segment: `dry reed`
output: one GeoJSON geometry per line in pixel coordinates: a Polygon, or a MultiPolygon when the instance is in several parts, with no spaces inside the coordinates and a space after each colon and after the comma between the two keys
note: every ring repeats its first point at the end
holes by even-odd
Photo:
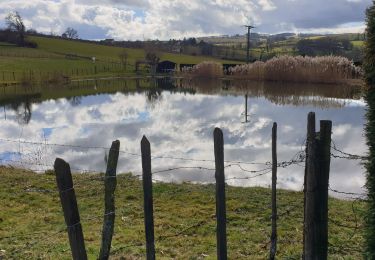
{"type": "Polygon", "coordinates": [[[350,79],[357,79],[362,77],[363,73],[361,69],[353,64],[353,62],[344,57],[332,56],[310,57],[294,56],[282,56],[278,57],[275,57],[265,62],[258,61],[250,64],[239,65],[229,69],[228,74],[238,78],[254,80],[291,82],[316,83],[338,83],[350,79]]]}
{"type": "Polygon", "coordinates": [[[182,73],[190,76],[196,78],[215,78],[223,76],[223,71],[222,64],[215,62],[209,61],[205,61],[196,65],[191,68],[183,68],[182,73]]]}

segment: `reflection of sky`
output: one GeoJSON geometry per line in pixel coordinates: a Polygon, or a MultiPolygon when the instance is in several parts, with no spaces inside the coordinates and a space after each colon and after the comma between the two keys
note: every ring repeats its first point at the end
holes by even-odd
{"type": "MultiPolygon", "coordinates": [[[[1,138],[22,139],[31,141],[97,147],[109,147],[112,140],[119,139],[121,143],[121,149],[136,154],[140,154],[140,140],[144,134],[149,138],[153,157],[168,156],[213,160],[213,129],[220,126],[223,131],[225,142],[225,160],[251,162],[267,162],[271,160],[271,128],[274,121],[278,122],[278,161],[286,161],[303,148],[306,132],[306,120],[308,112],[316,111],[317,120],[328,119],[333,120],[333,139],[340,149],[356,154],[364,154],[366,150],[363,134],[364,116],[365,110],[363,101],[343,100],[344,106],[340,108],[318,108],[311,105],[296,106],[292,105],[276,105],[262,97],[248,99],[249,123],[244,123],[244,96],[222,96],[198,94],[194,95],[163,92],[162,97],[151,104],[143,94],[126,95],[121,93],[82,97],[80,103],[74,105],[65,99],[51,100],[32,105],[32,118],[28,125],[19,125],[13,110],[7,109],[7,120],[2,120],[1,138]]],[[[37,170],[47,169],[44,165],[53,165],[54,157],[61,157],[70,163],[73,169],[88,169],[102,172],[105,168],[105,149],[88,149],[26,144],[18,144],[3,142],[0,148],[0,155],[2,159],[16,158],[10,154],[21,152],[25,167],[37,170]]],[[[364,169],[355,161],[332,159],[330,183],[333,188],[354,192],[361,192],[364,184],[364,169]]],[[[213,181],[214,172],[207,170],[184,169],[156,174],[156,179],[167,181],[189,181],[208,182],[213,181]]],[[[302,188],[304,170],[303,165],[295,165],[278,171],[278,187],[298,190],[302,188]]],[[[199,166],[214,168],[214,162],[197,162],[155,158],[152,162],[153,171],[176,167],[199,166]]],[[[141,161],[138,156],[122,153],[119,160],[119,172],[131,171],[139,174],[141,170],[141,161]]],[[[270,185],[270,173],[256,178],[245,180],[230,180],[230,184],[235,185],[252,186],[256,185],[265,186],[270,185]]],[[[226,168],[227,178],[250,176],[255,174],[242,172],[237,166],[226,168]]],[[[242,167],[248,170],[263,170],[264,165],[243,164],[242,167]]]]}

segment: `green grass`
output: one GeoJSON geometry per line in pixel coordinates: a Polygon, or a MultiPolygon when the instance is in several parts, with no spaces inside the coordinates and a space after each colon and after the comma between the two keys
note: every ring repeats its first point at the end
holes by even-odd
{"type": "MultiPolygon", "coordinates": [[[[119,47],[107,46],[91,43],[60,39],[31,36],[30,39],[38,44],[38,48],[34,49],[18,47],[14,45],[0,43],[0,82],[18,82],[23,80],[30,70],[35,72],[35,75],[56,71],[73,78],[81,78],[90,75],[95,75],[94,71],[95,65],[99,73],[109,69],[113,73],[120,73],[134,75],[134,65],[137,60],[143,60],[145,55],[144,50],[130,48],[126,49],[129,55],[128,60],[129,65],[125,71],[119,63],[119,54],[125,49],[119,47]],[[66,54],[74,54],[85,57],[96,57],[96,62],[95,64],[88,58],[66,59],[66,54]],[[75,75],[78,69],[80,75],[75,75]],[[13,72],[16,74],[13,78],[13,72]]],[[[231,61],[226,61],[205,56],[194,56],[170,53],[160,53],[162,60],[170,60],[178,64],[185,63],[189,63],[196,64],[206,60],[210,60],[225,63],[231,63],[231,61]]]]}
{"type": "MultiPolygon", "coordinates": [[[[46,174],[36,174],[28,171],[11,168],[0,167],[0,199],[2,207],[0,214],[0,251],[8,259],[70,259],[70,251],[67,235],[64,229],[64,222],[54,176],[46,174]]],[[[157,259],[216,259],[215,216],[215,185],[208,185],[153,183],[156,250],[157,259]]],[[[228,249],[229,259],[266,259],[269,251],[270,221],[270,190],[266,188],[249,188],[227,187],[227,217],[228,249]]],[[[112,246],[112,259],[145,259],[142,185],[139,180],[127,174],[123,174],[118,177],[116,193],[116,214],[115,229],[112,246]]],[[[361,259],[363,238],[361,232],[345,226],[354,226],[358,217],[358,226],[362,225],[361,217],[353,214],[352,205],[357,212],[362,211],[364,207],[363,203],[346,201],[330,198],[329,203],[329,259],[361,259]]],[[[103,208],[103,182],[98,175],[88,174],[75,174],[73,176],[87,251],[90,259],[97,259],[100,243],[103,208]]],[[[279,242],[277,255],[278,259],[300,259],[302,248],[303,196],[301,192],[278,190],[278,208],[279,212],[278,227],[279,242]]]]}
{"type": "Polygon", "coordinates": [[[354,47],[364,47],[364,41],[351,41],[351,43],[352,43],[354,47]]]}

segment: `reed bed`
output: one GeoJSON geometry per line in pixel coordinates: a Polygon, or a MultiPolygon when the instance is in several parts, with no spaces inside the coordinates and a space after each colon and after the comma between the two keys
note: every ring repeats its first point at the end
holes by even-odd
{"type": "Polygon", "coordinates": [[[281,56],[279,57],[275,57],[265,62],[258,61],[250,64],[239,65],[229,69],[228,74],[238,78],[254,80],[290,82],[311,83],[339,83],[351,79],[360,79],[363,75],[361,68],[355,66],[352,61],[344,57],[334,56],[309,57],[295,56],[281,56]]]}
{"type": "Polygon", "coordinates": [[[222,77],[223,75],[223,71],[222,64],[215,62],[209,61],[205,61],[203,62],[198,64],[190,68],[183,68],[182,73],[190,76],[194,78],[215,78],[222,77]]]}

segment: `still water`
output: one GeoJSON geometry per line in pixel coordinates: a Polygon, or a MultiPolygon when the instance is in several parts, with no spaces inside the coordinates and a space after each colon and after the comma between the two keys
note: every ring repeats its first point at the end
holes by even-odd
{"type": "MultiPolygon", "coordinates": [[[[99,81],[77,82],[70,86],[37,88],[9,87],[0,94],[1,113],[0,150],[1,163],[30,169],[40,172],[51,169],[56,156],[65,159],[75,171],[85,171],[99,172],[105,170],[105,159],[112,141],[118,139],[121,144],[118,172],[141,173],[140,140],[144,134],[150,140],[153,159],[152,164],[155,180],[171,182],[189,181],[207,183],[214,181],[213,142],[213,129],[218,126],[224,131],[225,159],[233,166],[225,168],[229,185],[248,186],[269,186],[271,181],[269,171],[254,173],[248,172],[268,169],[266,163],[271,161],[271,130],[273,122],[278,122],[278,161],[289,161],[297,153],[303,150],[306,137],[306,122],[308,112],[315,111],[317,120],[328,119],[333,121],[333,133],[332,138],[339,149],[354,154],[364,155],[367,151],[364,138],[365,104],[357,91],[341,86],[320,86],[260,83],[164,81],[136,80],[103,80],[99,81]],[[253,178],[248,178],[260,173],[266,174],[253,178]],[[188,167],[203,167],[198,169],[188,167]],[[52,145],[62,144],[67,146],[52,145]]],[[[330,184],[332,188],[349,192],[364,192],[364,170],[359,161],[332,158],[331,165],[330,184]]],[[[278,188],[302,190],[304,171],[304,162],[278,169],[278,188]]]]}

